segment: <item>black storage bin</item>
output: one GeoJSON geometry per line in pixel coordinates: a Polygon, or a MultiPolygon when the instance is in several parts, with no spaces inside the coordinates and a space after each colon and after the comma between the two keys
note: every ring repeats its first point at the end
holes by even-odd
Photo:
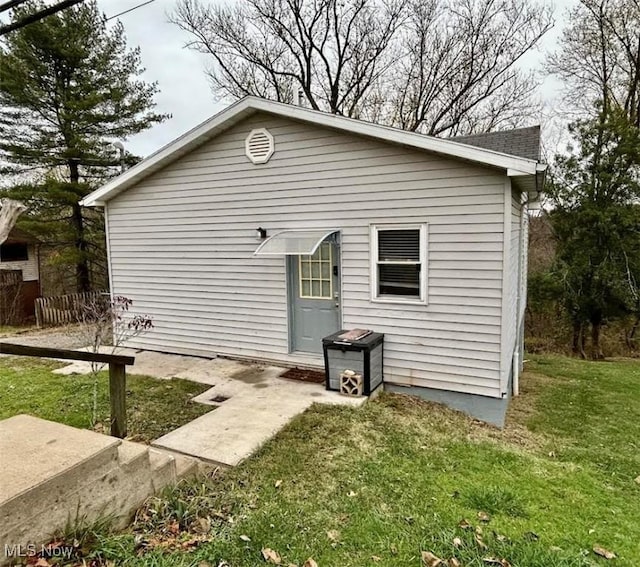
{"type": "Polygon", "coordinates": [[[383,383],[383,344],[384,334],[373,332],[358,340],[348,341],[339,337],[347,331],[342,330],[323,338],[323,347],[327,390],[340,390],[340,374],[346,370],[351,370],[363,376],[363,395],[369,395],[383,383]]]}

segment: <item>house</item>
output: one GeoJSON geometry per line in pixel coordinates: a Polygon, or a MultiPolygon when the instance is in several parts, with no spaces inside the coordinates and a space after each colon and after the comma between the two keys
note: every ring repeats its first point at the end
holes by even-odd
{"type": "Polygon", "coordinates": [[[0,245],[0,272],[0,319],[13,323],[21,322],[34,317],[35,309],[35,300],[41,293],[40,283],[39,240],[23,230],[14,227],[10,232],[5,242],[0,245]]]}
{"type": "Polygon", "coordinates": [[[105,207],[111,292],[133,298],[136,311],[151,314],[156,328],[131,342],[134,347],[182,354],[211,356],[217,354],[294,365],[322,365],[321,338],[339,329],[366,328],[384,333],[384,389],[414,394],[445,403],[500,425],[521,369],[525,296],[527,203],[541,191],[546,165],[539,163],[539,130],[535,128],[458,140],[441,139],[248,96],[196,127],[85,198],[83,205],[105,207]]]}

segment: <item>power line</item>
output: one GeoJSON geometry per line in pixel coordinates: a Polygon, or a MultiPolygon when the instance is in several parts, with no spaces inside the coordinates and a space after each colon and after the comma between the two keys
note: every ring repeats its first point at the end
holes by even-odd
{"type": "Polygon", "coordinates": [[[3,12],[18,6],[28,1],[26,0],[11,0],[9,1],[4,3],[0,5],[0,12],[3,12]]]}
{"type": "Polygon", "coordinates": [[[137,9],[147,5],[155,1],[156,0],[147,0],[147,1],[132,7],[119,13],[106,18],[107,21],[118,17],[124,15],[137,9]]]}
{"type": "MultiPolygon", "coordinates": [[[[30,24],[38,21],[46,17],[73,6],[83,1],[84,0],[64,0],[54,5],[24,17],[16,22],[11,23],[4,26],[0,27],[0,36],[6,35],[8,33],[22,28],[30,24]]],[[[18,0],[12,0],[2,6],[6,6],[18,0]]]]}

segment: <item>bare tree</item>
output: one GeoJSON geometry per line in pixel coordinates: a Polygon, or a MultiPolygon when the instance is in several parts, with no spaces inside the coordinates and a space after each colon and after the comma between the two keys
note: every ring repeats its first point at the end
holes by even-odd
{"type": "Polygon", "coordinates": [[[196,0],[181,0],[172,20],[194,36],[190,46],[213,57],[215,64],[209,71],[215,92],[221,96],[241,97],[247,95],[255,95],[293,104],[300,90],[312,108],[348,115],[356,113],[374,82],[386,71],[393,59],[386,57],[398,29],[406,17],[405,0],[386,0],[376,3],[369,0],[248,0],[232,5],[205,5],[196,0]]]}
{"type": "Polygon", "coordinates": [[[525,0],[244,0],[231,5],[208,5],[199,0],[181,0],[172,17],[173,21],[193,36],[189,46],[211,56],[212,64],[207,71],[218,98],[236,98],[253,95],[294,104],[300,92],[311,108],[384,123],[436,135],[463,133],[496,128],[506,123],[513,124],[530,115],[535,81],[517,68],[522,57],[533,49],[552,24],[551,8],[525,0]]]}
{"type": "Polygon", "coordinates": [[[593,115],[596,102],[605,105],[603,115],[607,112],[606,106],[611,104],[624,110],[632,125],[640,126],[640,0],[581,0],[579,5],[570,12],[570,24],[565,28],[558,51],[549,57],[549,68],[564,81],[566,102],[583,116],[593,115]]]}
{"type": "Polygon", "coordinates": [[[431,135],[453,135],[477,131],[489,131],[504,125],[517,126],[534,112],[533,97],[537,84],[532,73],[524,73],[518,66],[518,62],[534,48],[553,23],[551,8],[519,0],[462,0],[447,2],[441,0],[417,1],[411,7],[407,30],[402,39],[402,57],[397,66],[393,82],[396,86],[391,102],[392,115],[390,122],[408,130],[419,130],[431,135]]]}

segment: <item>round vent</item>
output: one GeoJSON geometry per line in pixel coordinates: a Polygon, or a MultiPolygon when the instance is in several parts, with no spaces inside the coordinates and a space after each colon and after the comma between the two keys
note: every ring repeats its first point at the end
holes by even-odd
{"type": "Polygon", "coordinates": [[[274,140],[272,135],[265,129],[264,128],[252,130],[246,139],[245,144],[245,151],[248,158],[255,164],[265,163],[270,159],[274,152],[274,140]]]}

